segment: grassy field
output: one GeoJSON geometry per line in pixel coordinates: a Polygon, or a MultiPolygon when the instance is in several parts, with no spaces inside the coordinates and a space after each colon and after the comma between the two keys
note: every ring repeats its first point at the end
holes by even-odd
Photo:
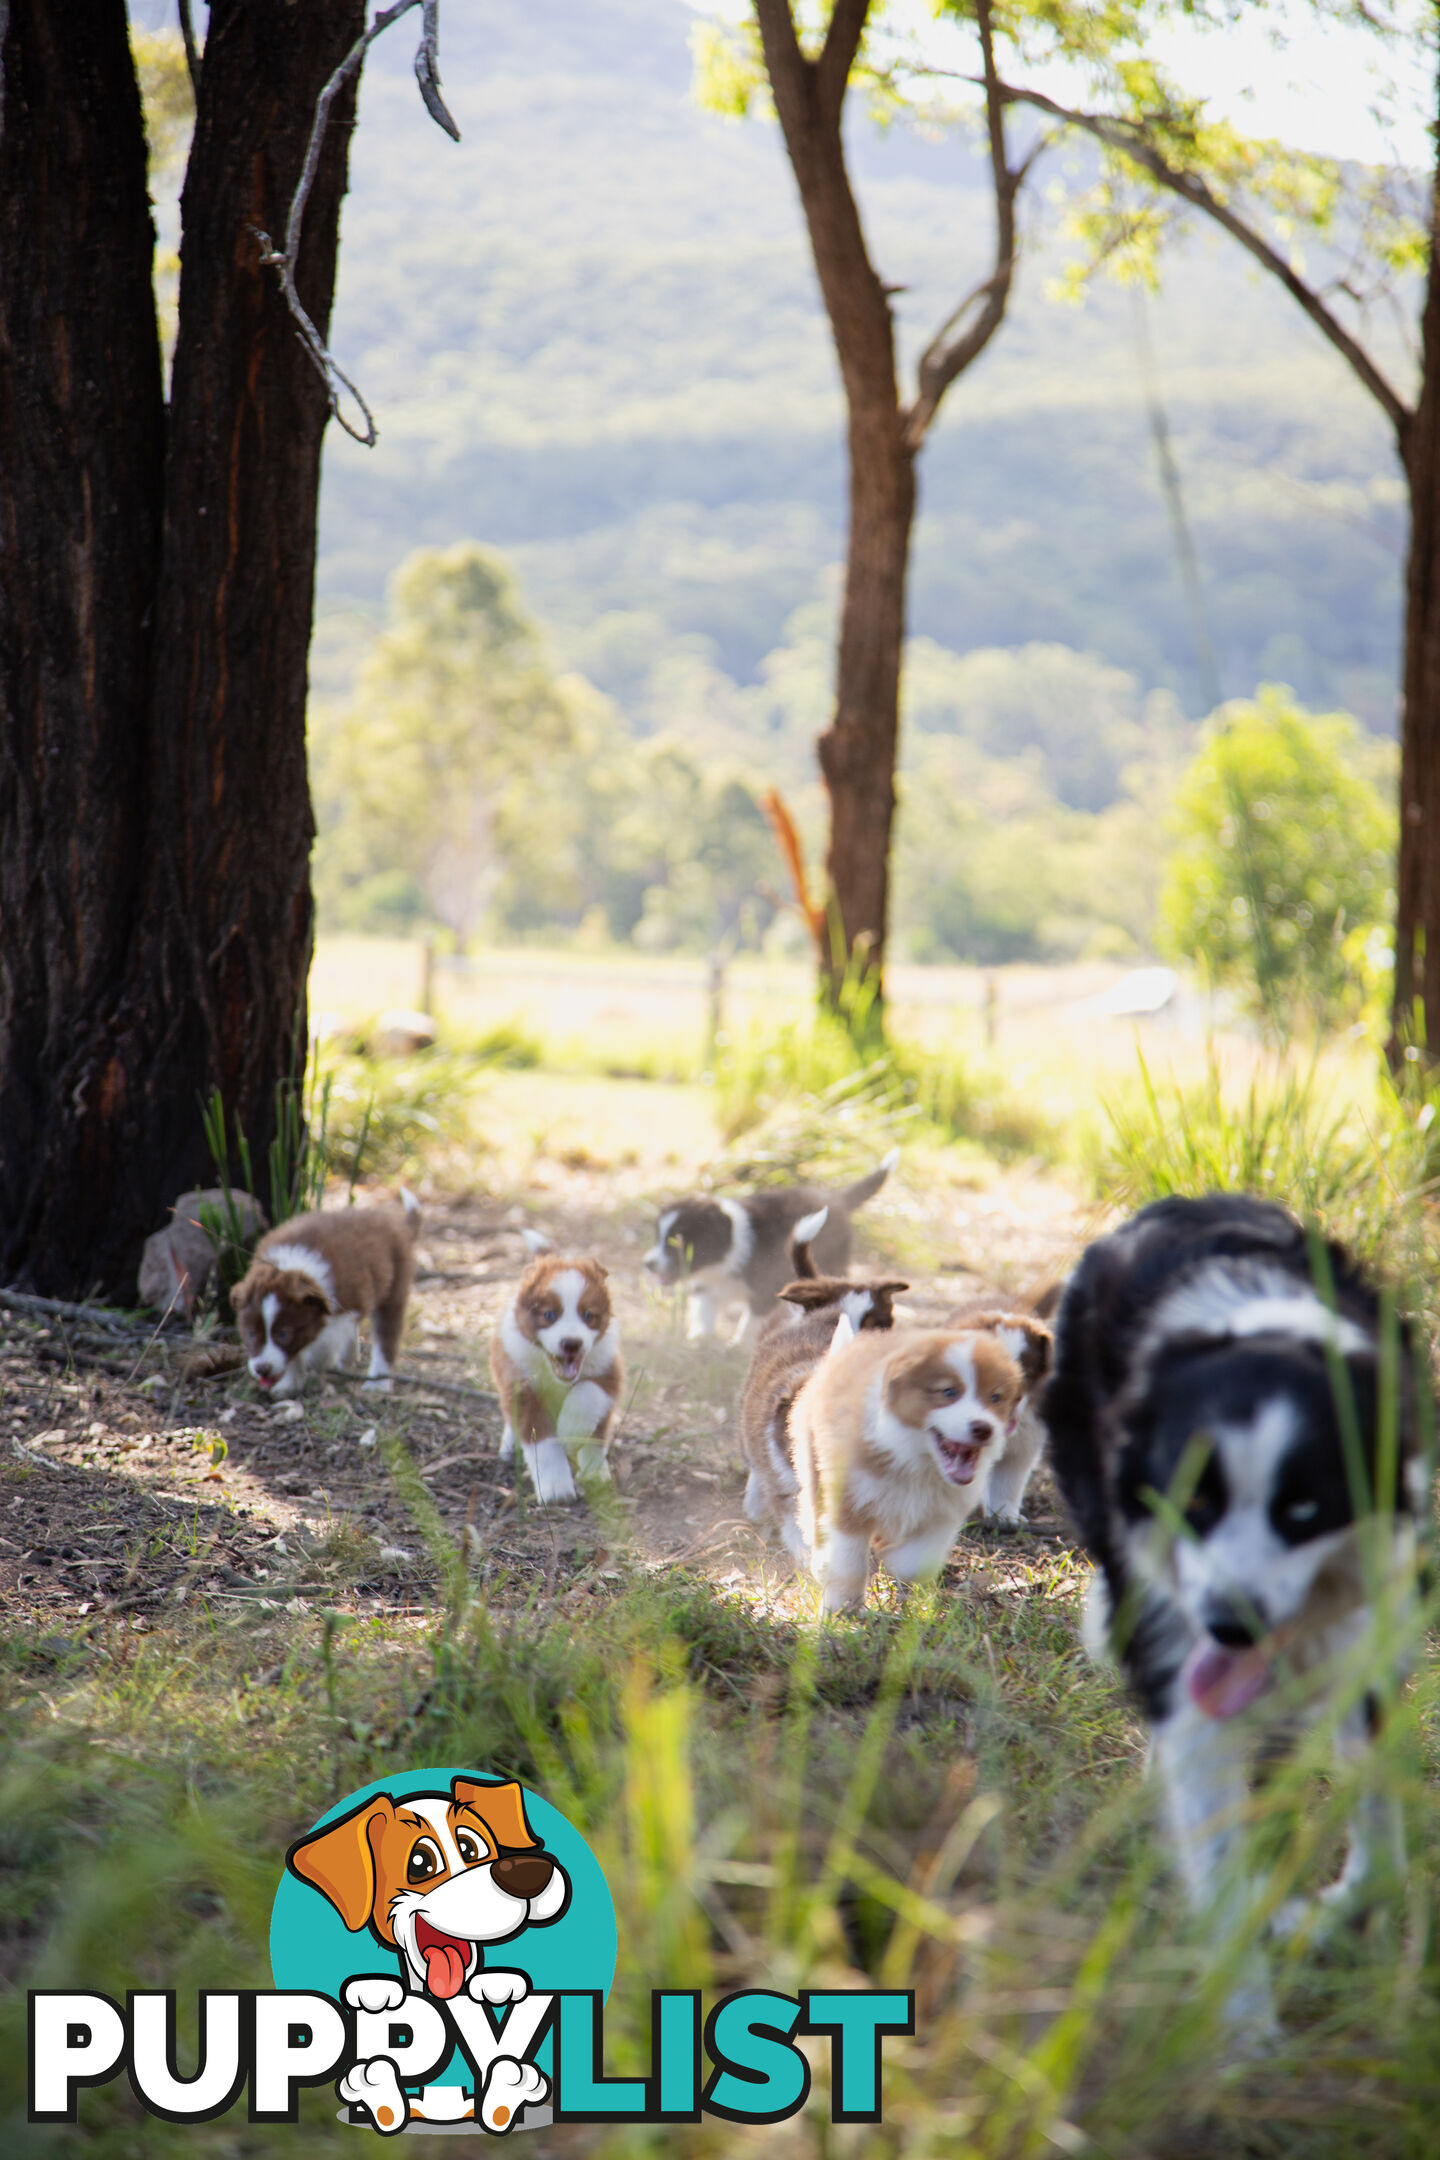
{"type": "MultiPolygon", "coordinates": [[[[537,2131],[527,2152],[1009,2156],[1428,2155],[1440,2090],[1435,1677],[1426,1648],[1375,1770],[1407,1795],[1414,1858],[1406,1902],[1354,1938],[1276,1956],[1286,2039],[1258,2061],[1236,2061],[1218,2018],[1223,1985],[1182,1916],[1151,1820],[1140,1730],[1120,1690],[1079,1649],[1081,1565],[1043,1479],[1020,1537],[970,1530],[938,1587],[903,1602],[878,1582],[863,1615],[816,1627],[812,1591],[742,1518],[732,1419],[744,1352],[685,1344],[677,1310],[638,1269],[658,1200],[743,1158],[805,1169],[839,1099],[849,1160],[877,1153],[908,1106],[883,1088],[807,1103],[791,1046],[775,1059],[792,1081],[729,1143],[716,1116],[725,1088],[553,1072],[513,1032],[504,1059],[440,1050],[392,1069],[345,1059],[336,1130],[372,1095],[372,1173],[420,1178],[427,1219],[402,1368],[411,1382],[381,1406],[339,1381],[315,1390],[298,1421],[183,1345],[113,1344],[54,1318],[0,1311],[0,1554],[6,1618],[0,1661],[0,1956],[4,1957],[3,2152],[244,2155],[350,2149],[326,2088],[293,2132],[228,2117],[187,2130],[143,2118],[123,2081],[82,2094],[77,2127],[24,2125],[24,1991],[28,1986],[177,1987],[185,2055],[195,1988],[268,1984],[267,1920],[286,1845],[335,1799],[393,1767],[461,1761],[526,1779],[592,1840],[617,1900],[622,1956],[606,2025],[613,2070],[646,2066],[651,1987],[884,1983],[917,1989],[916,2036],[888,2044],[883,2124],[831,2128],[821,2049],[810,2107],[786,2127],[537,2131]],[[538,1511],[497,1458],[484,1346],[533,1224],[603,1257],[616,1284],[630,1370],[617,1501],[599,1513],[538,1511]]],[[[1428,1120],[1413,1105],[1325,1101],[1292,1072],[1242,1092],[1128,1081],[1125,1113],[1089,1169],[1056,1167],[911,1118],[900,1174],[860,1219],[863,1254],[911,1276],[910,1310],[931,1318],[983,1281],[1019,1295],[1058,1275],[1111,1209],[1173,1183],[1247,1182],[1305,1203],[1434,1302],[1428,1120]]],[[[1334,1867],[1348,1791],[1316,1749],[1268,1777],[1252,1803],[1278,1896],[1334,1867]]]]}

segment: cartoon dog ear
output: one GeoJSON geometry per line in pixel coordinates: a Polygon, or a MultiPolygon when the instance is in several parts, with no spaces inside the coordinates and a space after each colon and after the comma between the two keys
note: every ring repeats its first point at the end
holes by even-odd
{"type": "Polygon", "coordinates": [[[394,1805],[389,1795],[376,1795],[350,1813],[294,1845],[287,1856],[287,1865],[299,1878],[319,1890],[340,1915],[348,1930],[354,1933],[367,1925],[373,1914],[377,1884],[375,1860],[370,1832],[373,1825],[384,1826],[394,1819],[394,1805]]]}
{"type": "Polygon", "coordinates": [[[468,1805],[477,1813],[492,1832],[497,1844],[505,1848],[533,1846],[539,1843],[532,1832],[525,1815],[522,1789],[515,1780],[494,1785],[457,1777],[452,1783],[452,1796],[456,1805],[468,1805]]]}

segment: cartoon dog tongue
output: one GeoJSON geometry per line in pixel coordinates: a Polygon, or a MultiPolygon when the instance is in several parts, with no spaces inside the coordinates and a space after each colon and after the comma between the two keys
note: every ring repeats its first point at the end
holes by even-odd
{"type": "Polygon", "coordinates": [[[1264,1689],[1270,1678],[1270,1659],[1262,1645],[1228,1646],[1212,1641],[1202,1641],[1188,1659],[1183,1675],[1191,1698],[1204,1714],[1219,1720],[1228,1719],[1246,1708],[1264,1689]]]}
{"type": "Polygon", "coordinates": [[[427,1986],[430,1993],[441,1999],[450,1999],[460,1993],[464,1983],[469,1946],[449,1937],[438,1935],[421,1945],[427,1976],[427,1986]]]}

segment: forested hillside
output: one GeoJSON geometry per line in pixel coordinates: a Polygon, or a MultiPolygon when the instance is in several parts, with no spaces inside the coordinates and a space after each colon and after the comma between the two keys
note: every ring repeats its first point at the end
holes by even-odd
{"type": "MultiPolygon", "coordinates": [[[[825,593],[841,530],[840,406],[828,341],[776,130],[707,117],[690,95],[690,9],[675,0],[453,0],[444,11],[444,89],[465,136],[458,149],[437,138],[414,101],[406,40],[380,41],[368,58],[345,224],[335,349],[375,403],[383,438],[371,454],[330,432],[321,531],[321,679],[333,683],[357,613],[375,619],[386,577],[411,546],[471,536],[505,553],[564,661],[622,699],[639,725],[665,724],[677,647],[742,683],[756,678],[794,608],[825,593]]],[[[1131,298],[1102,284],[1080,310],[1050,297],[1065,245],[1043,188],[1031,208],[1018,302],[995,346],[952,399],[923,461],[912,628],[954,650],[1051,640],[1099,655],[1200,709],[1185,612],[1146,432],[1131,298]]],[[[1282,294],[1249,275],[1238,255],[1199,235],[1173,256],[1151,325],[1227,695],[1272,676],[1388,727],[1393,707],[1402,526],[1390,445],[1368,402],[1282,294]]],[[[911,351],[985,264],[991,214],[972,146],[861,126],[854,145],[869,223],[911,351]]]]}

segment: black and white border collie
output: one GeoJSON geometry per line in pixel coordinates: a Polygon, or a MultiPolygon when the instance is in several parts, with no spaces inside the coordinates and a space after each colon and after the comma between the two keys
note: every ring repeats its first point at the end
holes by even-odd
{"type": "Polygon", "coordinates": [[[714,1335],[721,1310],[737,1304],[744,1306],[735,1341],[742,1337],[751,1318],[771,1314],[785,1285],[792,1280],[791,1242],[803,1220],[814,1215],[820,1218],[809,1239],[817,1272],[838,1278],[848,1270],[851,1248],[850,1217],[881,1189],[898,1160],[900,1151],[894,1148],[871,1173],[839,1192],[827,1193],[812,1187],[768,1188],[738,1199],[713,1199],[697,1194],[668,1205],[660,1214],[654,1243],[643,1259],[644,1268],[661,1286],[687,1285],[687,1339],[702,1340],[714,1335]]]}
{"type": "MultiPolygon", "coordinates": [[[[1314,1279],[1306,1231],[1278,1206],[1240,1195],[1158,1201],[1086,1250],[1057,1313],[1053,1373],[1041,1402],[1054,1473],[1095,1567],[1086,1617],[1089,1646],[1117,1657],[1153,1728],[1153,1758],[1192,1907],[1235,1923],[1254,1910],[1238,1869],[1250,1758],[1274,1709],[1318,1724],[1335,1715],[1339,1758],[1360,1760],[1376,1733],[1380,1700],[1402,1677],[1403,1653],[1379,1639],[1414,1597],[1417,1530],[1427,1501],[1413,1347],[1403,1326],[1395,1339],[1396,1434],[1389,1493],[1376,1493],[1390,1443],[1381,1444],[1381,1301],[1336,1244],[1325,1247],[1330,1283],[1314,1279]]],[[[1399,1805],[1376,1791],[1361,1798],[1342,1875],[1316,1902],[1283,1905],[1270,1924],[1283,1935],[1362,1911],[1405,1867],[1399,1805]]],[[[1227,2008],[1230,2021],[1261,2036],[1274,2025],[1267,1974],[1254,1957],[1227,2008]]]]}

